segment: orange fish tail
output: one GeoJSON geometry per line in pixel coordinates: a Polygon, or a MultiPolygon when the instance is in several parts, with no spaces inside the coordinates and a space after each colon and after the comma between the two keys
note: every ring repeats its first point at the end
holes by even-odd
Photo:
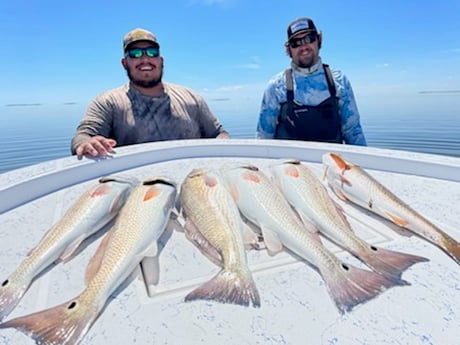
{"type": "Polygon", "coordinates": [[[342,314],[350,311],[357,305],[368,301],[374,298],[387,289],[401,284],[396,284],[390,279],[382,275],[375,272],[361,269],[341,262],[341,266],[339,272],[327,269],[319,270],[327,285],[329,292],[337,307],[342,314]]]}
{"type": "Polygon", "coordinates": [[[76,299],[49,309],[21,317],[16,318],[0,324],[0,328],[15,328],[34,339],[37,344],[49,345],[53,344],[68,345],[74,345],[79,344],[94,322],[99,314],[99,310],[93,307],[85,308],[88,310],[76,310],[82,307],[76,299]]]}
{"type": "Polygon", "coordinates": [[[211,300],[223,303],[229,303],[247,306],[251,304],[255,307],[260,307],[260,297],[254,281],[250,274],[242,274],[224,269],[209,281],[205,283],[191,292],[185,297],[185,301],[201,300],[211,300]]]}

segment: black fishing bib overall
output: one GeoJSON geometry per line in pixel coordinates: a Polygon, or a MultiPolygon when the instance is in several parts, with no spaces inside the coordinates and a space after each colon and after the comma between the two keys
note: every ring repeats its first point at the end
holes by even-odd
{"type": "Polygon", "coordinates": [[[290,67],[285,71],[287,90],[287,102],[281,104],[280,114],[274,138],[283,139],[329,142],[339,143],[343,142],[341,127],[341,119],[339,113],[338,100],[336,96],[336,89],[328,65],[323,65],[326,72],[326,78],[331,96],[317,106],[300,105],[294,101],[293,83],[290,67]]]}

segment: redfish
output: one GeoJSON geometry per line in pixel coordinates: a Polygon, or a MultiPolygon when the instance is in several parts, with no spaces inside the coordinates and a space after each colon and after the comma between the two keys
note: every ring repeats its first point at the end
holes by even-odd
{"type": "Polygon", "coordinates": [[[418,262],[427,261],[426,258],[384,249],[368,243],[360,238],[355,234],[342,209],[329,195],[326,188],[315,174],[304,164],[296,160],[287,160],[271,167],[277,183],[286,199],[296,210],[301,216],[304,222],[312,222],[322,234],[355,256],[372,269],[390,278],[397,284],[403,285],[408,284],[401,277],[403,271],[418,262]]]}
{"type": "Polygon", "coordinates": [[[241,213],[250,221],[260,227],[267,249],[272,254],[279,252],[285,247],[317,268],[323,279],[334,302],[341,313],[349,311],[357,305],[373,298],[386,289],[395,285],[391,280],[384,276],[374,272],[358,268],[340,261],[336,256],[323,245],[318,235],[307,229],[298,216],[286,200],[279,189],[274,185],[264,173],[254,166],[244,166],[226,170],[224,174],[229,189],[241,213]]]}
{"type": "Polygon", "coordinates": [[[123,205],[136,180],[113,177],[105,177],[100,179],[98,183],[89,189],[71,206],[60,220],[45,234],[37,245],[30,251],[28,255],[10,276],[0,284],[0,321],[10,314],[26,292],[36,276],[59,259],[64,261],[68,260],[84,240],[102,228],[116,216],[123,205]]]}
{"type": "Polygon", "coordinates": [[[157,241],[165,229],[175,202],[176,192],[175,184],[163,178],[154,178],[144,181],[133,190],[119,214],[113,226],[104,238],[87,269],[87,285],[83,292],[72,300],[52,308],[25,316],[16,318],[0,324],[0,328],[15,328],[32,337],[37,344],[50,345],[79,344],[102,311],[109,298],[132,273],[137,267],[144,257],[156,257],[158,250],[157,241]]]}
{"type": "Polygon", "coordinates": [[[458,264],[460,264],[460,243],[412,208],[360,167],[343,159],[340,155],[333,153],[326,153],[322,158],[325,169],[325,176],[331,188],[341,200],[349,201],[391,221],[399,226],[407,229],[424,239],[437,246],[446,253],[458,264]]]}
{"type": "MultiPolygon", "coordinates": [[[[200,299],[213,300],[223,303],[232,303],[247,306],[251,304],[256,307],[260,307],[260,297],[248,266],[243,238],[245,233],[250,230],[246,228],[235,203],[218,174],[204,169],[193,169],[182,183],[180,194],[180,203],[186,217],[185,227],[187,238],[192,242],[212,261],[222,267],[219,273],[213,278],[187,295],[185,301],[200,299]]],[[[257,237],[254,232],[252,237],[257,237]]]]}

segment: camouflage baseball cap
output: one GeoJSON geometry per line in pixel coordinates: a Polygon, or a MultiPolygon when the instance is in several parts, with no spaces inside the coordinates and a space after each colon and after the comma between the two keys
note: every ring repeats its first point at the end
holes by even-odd
{"type": "Polygon", "coordinates": [[[125,52],[129,45],[135,42],[140,41],[148,41],[154,43],[159,48],[159,44],[154,34],[151,33],[151,32],[141,28],[136,28],[127,33],[124,37],[123,42],[123,52],[124,50],[125,52]]]}

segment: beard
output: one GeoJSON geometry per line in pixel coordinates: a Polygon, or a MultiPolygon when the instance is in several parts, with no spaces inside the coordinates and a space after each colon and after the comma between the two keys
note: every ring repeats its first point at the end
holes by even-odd
{"type": "Polygon", "coordinates": [[[299,59],[295,62],[299,67],[304,68],[310,68],[314,65],[315,65],[318,60],[313,57],[309,57],[311,58],[303,58],[299,59]]]}
{"type": "Polygon", "coordinates": [[[129,68],[126,69],[129,80],[135,85],[145,88],[152,88],[160,84],[162,80],[163,72],[163,66],[159,77],[148,80],[143,80],[134,78],[129,68]]]}
{"type": "Polygon", "coordinates": [[[304,68],[310,68],[315,64],[311,61],[307,62],[299,62],[298,65],[299,67],[304,68]]]}

